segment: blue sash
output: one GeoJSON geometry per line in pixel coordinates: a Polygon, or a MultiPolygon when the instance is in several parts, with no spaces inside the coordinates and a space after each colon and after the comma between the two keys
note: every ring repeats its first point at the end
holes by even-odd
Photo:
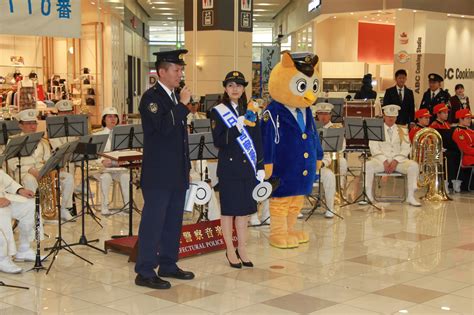
{"type": "MultiPolygon", "coordinates": [[[[257,157],[256,150],[252,139],[244,127],[242,131],[240,136],[236,139],[253,168],[256,175],[257,169],[256,171],[257,157]]],[[[214,107],[214,108],[220,116],[226,125],[229,129],[233,127],[237,124],[237,117],[226,105],[222,104],[222,103],[214,107]]]]}

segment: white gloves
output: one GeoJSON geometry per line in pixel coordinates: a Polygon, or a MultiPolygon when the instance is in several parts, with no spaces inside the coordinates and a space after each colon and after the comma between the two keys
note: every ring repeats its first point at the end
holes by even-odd
{"type": "Polygon", "coordinates": [[[245,117],[243,116],[239,116],[237,120],[236,128],[237,127],[240,133],[241,131],[242,133],[242,131],[244,127],[244,123],[245,117]]]}
{"type": "Polygon", "coordinates": [[[256,176],[257,180],[261,183],[264,181],[265,177],[265,171],[263,170],[258,170],[256,176]]]}

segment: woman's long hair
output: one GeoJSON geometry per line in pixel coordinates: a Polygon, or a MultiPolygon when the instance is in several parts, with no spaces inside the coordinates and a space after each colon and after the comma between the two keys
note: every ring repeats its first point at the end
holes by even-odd
{"type": "MultiPolygon", "coordinates": [[[[246,113],[247,109],[247,99],[245,91],[245,89],[243,93],[241,96],[238,101],[238,113],[239,115],[243,115],[246,113]]],[[[225,90],[222,99],[222,103],[229,105],[231,104],[231,101],[229,96],[225,90]]]]}

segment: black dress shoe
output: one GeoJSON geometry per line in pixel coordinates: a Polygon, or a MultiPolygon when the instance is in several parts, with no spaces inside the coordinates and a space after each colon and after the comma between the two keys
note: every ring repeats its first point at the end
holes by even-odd
{"type": "Polygon", "coordinates": [[[228,259],[227,251],[226,253],[226,257],[229,263],[229,265],[233,268],[241,269],[242,268],[242,264],[240,262],[238,263],[234,263],[230,262],[229,257],[228,259]]]}
{"type": "Polygon", "coordinates": [[[183,280],[190,280],[194,279],[195,275],[191,272],[187,271],[184,271],[178,268],[177,271],[170,273],[162,272],[160,269],[158,272],[158,276],[161,277],[168,277],[183,280]]]}
{"type": "Polygon", "coordinates": [[[148,288],[157,289],[167,289],[171,288],[171,286],[170,282],[161,279],[157,276],[150,278],[145,278],[141,275],[137,275],[135,279],[135,284],[139,286],[150,287],[148,288]]]}
{"type": "Polygon", "coordinates": [[[248,267],[254,267],[253,263],[250,261],[247,262],[242,260],[238,252],[238,249],[236,249],[236,253],[237,257],[241,260],[243,266],[248,267]]]}

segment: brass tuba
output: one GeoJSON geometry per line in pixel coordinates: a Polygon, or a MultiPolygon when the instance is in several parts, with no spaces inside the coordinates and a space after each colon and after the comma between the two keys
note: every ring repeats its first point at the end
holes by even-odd
{"type": "Polygon", "coordinates": [[[411,155],[413,160],[414,160],[419,164],[420,172],[418,179],[418,187],[427,187],[427,194],[421,199],[431,201],[444,201],[451,200],[446,191],[445,182],[446,173],[445,172],[442,137],[434,128],[425,128],[417,132],[413,140],[412,151],[411,155]]]}

